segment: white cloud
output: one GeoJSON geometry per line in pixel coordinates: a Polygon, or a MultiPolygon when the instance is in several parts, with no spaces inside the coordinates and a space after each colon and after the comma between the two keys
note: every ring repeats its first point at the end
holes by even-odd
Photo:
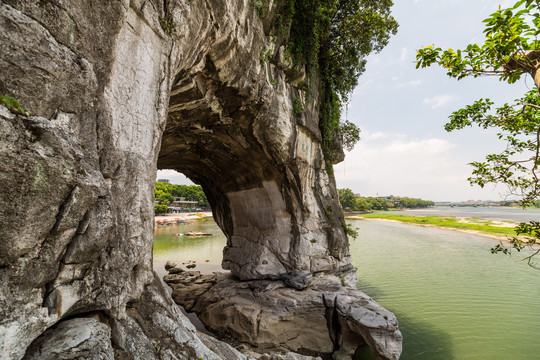
{"type": "Polygon", "coordinates": [[[400,88],[403,87],[412,87],[417,86],[423,83],[422,82],[421,80],[413,80],[406,82],[397,84],[396,87],[400,88]]]}
{"type": "Polygon", "coordinates": [[[445,105],[457,99],[458,98],[454,95],[450,94],[445,94],[441,95],[437,95],[430,98],[425,97],[427,98],[424,99],[424,103],[429,104],[433,104],[432,107],[434,109],[445,105]]]}
{"type": "Polygon", "coordinates": [[[442,154],[455,147],[455,145],[446,140],[434,138],[418,140],[411,140],[405,141],[401,140],[395,141],[382,149],[383,152],[390,154],[394,154],[427,155],[437,155],[442,154]]]}
{"type": "Polygon", "coordinates": [[[401,50],[400,61],[404,62],[407,58],[408,49],[405,47],[404,46],[401,50]]]}
{"type": "Polygon", "coordinates": [[[407,135],[403,134],[393,133],[381,131],[372,132],[367,130],[362,130],[361,137],[362,141],[367,141],[383,139],[392,139],[388,141],[402,141],[407,138],[407,135]]]}
{"type": "Polygon", "coordinates": [[[387,133],[381,131],[375,132],[372,133],[372,132],[363,131],[361,135],[361,138],[364,140],[375,140],[384,138],[388,138],[390,135],[387,133]]]}
{"type": "Polygon", "coordinates": [[[456,157],[455,153],[457,145],[447,140],[433,137],[429,137],[422,139],[415,139],[403,134],[394,134],[381,132],[367,133],[353,150],[347,154],[345,162],[335,165],[335,177],[339,188],[347,187],[358,193],[366,196],[385,195],[394,195],[416,197],[437,201],[479,198],[472,193],[477,190],[469,187],[467,180],[471,170],[464,160],[456,157]]]}

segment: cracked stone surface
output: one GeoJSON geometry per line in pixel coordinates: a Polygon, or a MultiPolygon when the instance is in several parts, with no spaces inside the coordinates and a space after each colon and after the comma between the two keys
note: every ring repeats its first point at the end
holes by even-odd
{"type": "Polygon", "coordinates": [[[90,359],[114,360],[114,354],[111,342],[111,330],[109,326],[95,318],[86,318],[82,317],[64,321],[57,326],[48,330],[34,343],[32,348],[27,351],[24,359],[58,360],[77,359],[81,358],[90,359]]]}
{"type": "MultiPolygon", "coordinates": [[[[104,2],[0,0],[0,93],[15,97],[32,116],[17,115],[0,106],[0,359],[20,359],[38,354],[63,358],[90,356],[87,340],[75,345],[79,335],[96,334],[95,354],[119,358],[170,359],[223,359],[206,346],[155,277],[152,270],[153,221],[153,189],[157,169],[176,169],[203,186],[212,206],[214,217],[228,238],[222,266],[242,280],[282,279],[283,274],[334,273],[344,271],[354,275],[333,176],[327,174],[320,147],[317,86],[312,84],[310,99],[305,98],[309,84],[302,69],[293,68],[283,58],[283,38],[274,43],[265,31],[272,18],[260,19],[250,0],[197,1],[117,0],[104,2]],[[80,321],[82,334],[73,334],[73,342],[61,343],[59,334],[80,321]],[[165,35],[160,23],[166,15],[177,24],[175,34],[165,35]],[[306,100],[304,114],[293,115],[292,102],[298,97],[306,100]],[[258,56],[265,46],[272,55],[268,63],[261,63],[258,56]]],[[[293,276],[291,281],[301,287],[307,276],[293,276]]],[[[239,360],[245,357],[224,344],[239,360]]]]}
{"type": "Polygon", "coordinates": [[[233,336],[236,340],[251,345],[260,353],[279,346],[292,351],[301,351],[307,349],[315,352],[338,355],[340,359],[350,359],[358,346],[367,344],[378,359],[398,359],[401,352],[402,337],[395,316],[380,306],[371,298],[358,290],[341,285],[341,278],[331,275],[320,275],[313,278],[309,286],[300,291],[286,285],[285,281],[258,280],[252,281],[239,281],[229,274],[213,274],[203,275],[198,272],[188,271],[184,272],[173,272],[165,276],[164,280],[173,290],[172,296],[175,302],[183,306],[187,311],[196,313],[207,328],[219,334],[233,336]]]}

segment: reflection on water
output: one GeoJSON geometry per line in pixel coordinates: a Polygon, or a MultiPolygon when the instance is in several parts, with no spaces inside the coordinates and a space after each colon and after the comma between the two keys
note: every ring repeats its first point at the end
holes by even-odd
{"type": "Polygon", "coordinates": [[[154,244],[154,268],[162,278],[166,273],[164,266],[167,261],[175,262],[179,267],[186,269],[182,263],[190,261],[195,261],[196,266],[193,270],[209,273],[216,271],[225,271],[221,268],[222,252],[226,244],[226,238],[221,230],[212,219],[196,221],[188,224],[157,225],[155,229],[154,244]],[[209,233],[213,236],[196,237],[178,236],[173,236],[173,234],[192,232],[191,231],[209,233]]]}
{"type": "MultiPolygon", "coordinates": [[[[398,317],[404,338],[403,360],[426,360],[475,359],[479,360],[540,359],[540,343],[537,338],[540,333],[540,273],[522,263],[516,263],[506,256],[489,254],[489,250],[494,244],[493,240],[452,231],[420,227],[397,223],[353,220],[349,224],[359,229],[359,239],[350,241],[353,263],[358,269],[358,288],[371,296],[398,317]]],[[[191,260],[196,260],[196,269],[204,272],[221,271],[222,250],[226,243],[225,237],[212,220],[185,225],[173,225],[156,228],[154,251],[154,267],[162,276],[165,272],[163,266],[168,259],[179,264],[191,260]],[[173,233],[184,233],[191,231],[210,232],[214,236],[201,238],[173,237],[173,233]]]]}

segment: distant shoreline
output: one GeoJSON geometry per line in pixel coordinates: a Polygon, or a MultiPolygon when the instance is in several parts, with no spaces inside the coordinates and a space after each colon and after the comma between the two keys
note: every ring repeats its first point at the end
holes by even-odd
{"type": "Polygon", "coordinates": [[[165,215],[156,215],[154,219],[154,223],[173,223],[179,221],[188,221],[199,220],[213,217],[212,212],[204,211],[206,212],[198,212],[176,213],[172,213],[165,215]]]}
{"type": "Polygon", "coordinates": [[[349,215],[345,215],[345,219],[359,220],[368,221],[374,221],[396,223],[400,223],[408,225],[413,225],[423,227],[428,227],[441,229],[446,230],[450,230],[467,234],[479,236],[499,241],[503,241],[507,242],[510,240],[508,235],[500,234],[487,233],[480,230],[467,229],[463,229],[447,226],[441,226],[430,224],[423,224],[392,219],[378,218],[368,218],[360,216],[349,215]]]}

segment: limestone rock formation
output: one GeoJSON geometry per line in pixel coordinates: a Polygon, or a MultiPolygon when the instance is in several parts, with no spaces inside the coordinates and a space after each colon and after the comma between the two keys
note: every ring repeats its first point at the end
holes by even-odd
{"type": "Polygon", "coordinates": [[[229,274],[202,275],[198,272],[189,271],[166,275],[164,280],[173,288],[172,298],[187,310],[197,313],[205,326],[219,334],[228,334],[240,341],[256,347],[259,352],[268,351],[278,346],[295,351],[308,350],[323,353],[338,355],[345,359],[354,353],[358,346],[368,344],[378,359],[398,359],[401,352],[401,343],[402,339],[395,316],[380,306],[372,299],[358,290],[342,286],[341,281],[338,277],[330,275],[321,275],[314,278],[309,287],[301,291],[289,287],[282,281],[257,280],[240,282],[229,274]]]}
{"type": "MultiPolygon", "coordinates": [[[[296,270],[311,272],[322,271],[345,271],[351,269],[347,243],[333,178],[327,174],[321,150],[316,108],[318,99],[315,88],[304,116],[295,116],[292,107],[293,99],[305,97],[305,92],[288,83],[286,72],[271,62],[261,62],[259,54],[263,49],[276,50],[261,28],[256,26],[260,19],[249,17],[245,19],[225,19],[222,27],[232,23],[232,30],[210,35],[213,45],[206,54],[199,54],[196,62],[186,67],[173,79],[168,118],[158,159],[158,167],[178,170],[202,186],[212,205],[214,217],[228,238],[223,258],[223,267],[244,280],[267,278],[274,279],[279,275],[296,270]],[[236,23],[245,22],[241,29],[236,23]]],[[[246,10],[238,9],[231,16],[246,10]]]]}
{"type": "MultiPolygon", "coordinates": [[[[229,239],[222,265],[241,279],[275,279],[289,276],[303,282],[294,273],[343,272],[354,278],[333,177],[326,173],[317,124],[317,87],[313,85],[312,96],[307,100],[305,73],[282,62],[282,49],[264,32],[268,19],[261,19],[250,0],[195,1],[118,0],[97,2],[50,0],[1,0],[0,5],[0,94],[16,97],[31,116],[16,115],[0,104],[0,359],[55,357],[170,359],[219,359],[202,341],[152,273],[153,213],[153,188],[157,167],[178,169],[205,188],[217,221],[229,239]],[[292,104],[296,97],[306,101],[304,114],[293,115],[292,104]],[[259,61],[263,48],[270,54],[270,62],[259,61]],[[60,341],[67,332],[72,340],[60,341]]],[[[244,357],[224,344],[239,359],[244,357]]]]}
{"type": "Polygon", "coordinates": [[[88,359],[92,358],[110,360],[114,360],[114,353],[110,339],[111,337],[111,329],[97,318],[91,317],[81,317],[61,322],[59,325],[48,330],[36,341],[32,348],[27,351],[25,358],[30,359],[55,360],[62,359],[71,359],[83,357],[88,359]]]}

